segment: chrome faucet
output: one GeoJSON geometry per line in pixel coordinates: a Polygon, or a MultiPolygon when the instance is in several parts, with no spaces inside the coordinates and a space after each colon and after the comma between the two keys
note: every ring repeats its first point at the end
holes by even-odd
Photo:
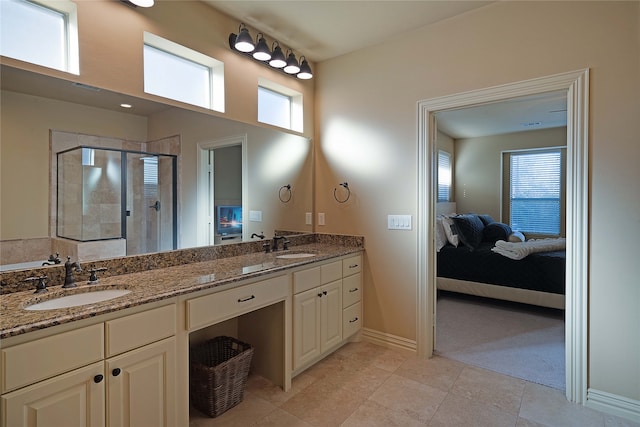
{"type": "Polygon", "coordinates": [[[76,287],[74,275],[74,271],[77,272],[81,272],[82,270],[78,262],[71,262],[71,258],[69,255],[65,264],[65,277],[64,284],[61,288],[72,288],[76,287]]]}

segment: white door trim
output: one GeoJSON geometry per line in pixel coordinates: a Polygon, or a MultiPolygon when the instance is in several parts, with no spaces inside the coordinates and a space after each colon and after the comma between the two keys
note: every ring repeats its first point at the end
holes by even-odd
{"type": "MultiPolygon", "coordinates": [[[[214,244],[209,228],[209,210],[208,203],[209,197],[208,193],[209,189],[208,182],[208,159],[209,151],[213,149],[236,145],[242,145],[242,211],[243,218],[248,218],[247,208],[248,204],[247,192],[248,184],[247,147],[247,135],[244,134],[210,141],[200,142],[197,145],[197,182],[196,187],[197,195],[197,246],[206,246],[214,244]]],[[[247,228],[243,226],[243,242],[246,238],[245,233],[247,228]]]]}
{"type": "Polygon", "coordinates": [[[435,151],[435,112],[541,93],[563,90],[567,91],[567,214],[566,325],[565,329],[566,351],[566,396],[570,401],[582,404],[586,402],[587,385],[588,243],[588,156],[589,70],[585,69],[425,100],[418,102],[418,213],[417,230],[418,234],[417,263],[418,291],[417,314],[417,348],[419,357],[431,357],[434,349],[435,303],[435,247],[434,243],[435,213],[434,193],[436,184],[435,151]]]}

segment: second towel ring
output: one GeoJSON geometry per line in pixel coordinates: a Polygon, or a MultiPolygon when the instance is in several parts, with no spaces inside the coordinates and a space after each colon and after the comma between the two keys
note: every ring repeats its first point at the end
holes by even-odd
{"type": "Polygon", "coordinates": [[[291,199],[292,196],[291,185],[289,184],[282,186],[279,191],[279,200],[284,203],[288,203],[291,199]],[[284,197],[283,195],[284,192],[284,197]]]}
{"type": "Polygon", "coordinates": [[[338,203],[344,203],[348,201],[350,197],[351,193],[347,182],[343,182],[345,183],[340,183],[339,185],[345,188],[347,192],[347,194],[346,198],[343,199],[345,200],[341,200],[337,197],[336,190],[337,192],[337,188],[334,188],[334,194],[333,192],[334,198],[338,203]]]}

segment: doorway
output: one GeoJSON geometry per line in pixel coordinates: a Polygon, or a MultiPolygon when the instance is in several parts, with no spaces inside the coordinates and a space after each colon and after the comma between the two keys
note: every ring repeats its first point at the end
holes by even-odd
{"type": "Polygon", "coordinates": [[[236,243],[244,240],[244,230],[241,223],[246,216],[247,205],[247,135],[241,135],[198,144],[197,197],[197,216],[198,246],[205,246],[217,244],[236,243]]]}
{"type": "Polygon", "coordinates": [[[566,398],[573,402],[582,403],[586,401],[587,381],[587,332],[588,208],[588,96],[589,70],[581,70],[422,101],[418,102],[418,219],[417,223],[418,241],[418,299],[417,338],[418,356],[430,358],[434,351],[435,323],[436,274],[434,253],[435,205],[432,195],[436,190],[436,128],[435,113],[442,111],[548,92],[564,90],[567,94],[567,244],[565,351],[566,369],[566,398]]]}

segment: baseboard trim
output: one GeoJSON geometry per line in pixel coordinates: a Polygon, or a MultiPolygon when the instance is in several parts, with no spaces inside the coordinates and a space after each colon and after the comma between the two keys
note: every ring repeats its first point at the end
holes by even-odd
{"type": "Polygon", "coordinates": [[[590,388],[587,391],[587,398],[585,406],[620,417],[628,419],[635,422],[640,423],[640,401],[631,399],[625,397],[602,391],[590,388]]]}
{"type": "Polygon", "coordinates": [[[417,355],[417,343],[416,341],[386,333],[381,332],[363,327],[362,334],[362,339],[385,347],[399,350],[413,355],[417,355]]]}

